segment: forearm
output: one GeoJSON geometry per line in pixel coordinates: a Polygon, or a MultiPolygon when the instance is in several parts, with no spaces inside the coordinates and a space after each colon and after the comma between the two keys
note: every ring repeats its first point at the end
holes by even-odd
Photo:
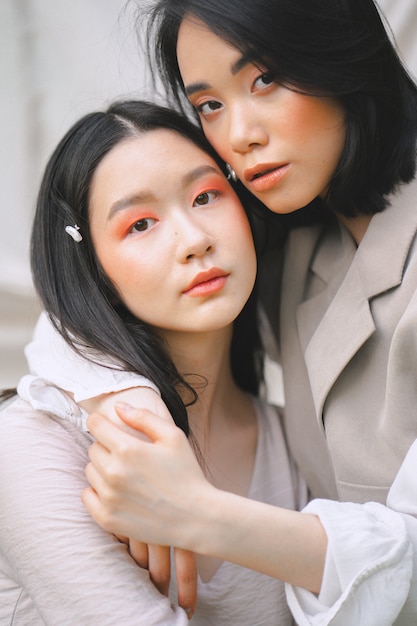
{"type": "Polygon", "coordinates": [[[278,508],[218,490],[207,481],[182,432],[157,416],[124,407],[120,414],[128,424],[146,434],[150,442],[141,441],[126,434],[100,416],[89,417],[92,430],[99,442],[91,448],[87,476],[92,487],[84,495],[87,507],[98,523],[110,531],[129,535],[148,542],[175,545],[254,569],[287,582],[289,604],[297,623],[309,625],[314,623],[339,625],[365,623],[387,626],[393,624],[403,605],[406,616],[399,624],[410,624],[408,617],[417,615],[416,585],[413,573],[413,540],[416,524],[410,513],[415,510],[415,459],[411,451],[396,490],[392,490],[390,504],[396,511],[377,503],[359,504],[321,500],[313,500],[302,513],[278,508]]]}
{"type": "Polygon", "coordinates": [[[269,505],[215,489],[210,486],[201,495],[190,514],[190,524],[186,527],[180,540],[185,547],[201,554],[214,556],[283,580],[316,592],[320,591],[327,545],[327,536],[317,516],[308,514],[303,514],[269,505]]]}
{"type": "Polygon", "coordinates": [[[90,416],[88,422],[92,432],[99,442],[91,446],[89,454],[91,462],[87,467],[87,477],[93,488],[84,493],[84,502],[96,521],[107,530],[153,544],[171,545],[232,562],[316,591],[320,589],[327,544],[326,535],[318,519],[313,515],[307,515],[265,504],[216,489],[205,477],[182,431],[155,415],[131,409],[140,422],[140,432],[147,434],[149,442],[140,441],[127,435],[98,415],[90,416]]]}

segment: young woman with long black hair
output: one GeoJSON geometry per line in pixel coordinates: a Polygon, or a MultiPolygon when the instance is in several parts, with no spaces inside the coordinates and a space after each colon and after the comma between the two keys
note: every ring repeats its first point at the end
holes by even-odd
{"type": "MultiPolygon", "coordinates": [[[[224,166],[207,143],[199,129],[176,113],[148,103],[131,101],[113,105],[106,111],[89,114],[71,128],[51,156],[42,181],[32,232],[32,268],[35,285],[48,315],[68,347],[67,370],[76,362],[77,373],[90,392],[98,393],[96,362],[118,364],[111,377],[144,376],[159,391],[181,431],[189,435],[204,472],[217,487],[285,509],[297,509],[306,503],[306,488],[288,454],[277,411],[256,398],[262,379],[255,307],[256,252],[248,217],[223,172],[224,166]]],[[[165,550],[148,551],[146,546],[106,533],[95,523],[82,504],[88,450],[93,440],[85,425],[87,415],[64,385],[28,375],[18,385],[18,397],[4,407],[0,419],[0,623],[20,625],[184,625],[194,612],[194,624],[256,624],[292,624],[282,582],[251,570],[202,555],[197,558],[199,578],[197,607],[182,591],[181,576],[189,576],[183,565],[193,561],[193,555],[182,554],[173,573],[169,599],[167,585],[147,562],[167,554],[165,550]]],[[[326,539],[317,517],[297,514],[318,530],[316,546],[304,532],[317,572],[322,568],[326,539]]],[[[49,367],[59,369],[61,355],[49,350],[49,367]]]]}

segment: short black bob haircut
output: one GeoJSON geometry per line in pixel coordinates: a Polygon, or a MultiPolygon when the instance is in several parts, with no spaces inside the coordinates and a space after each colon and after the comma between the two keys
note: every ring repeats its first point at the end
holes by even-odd
{"type": "Polygon", "coordinates": [[[384,210],[388,203],[387,197],[400,183],[408,182],[414,177],[416,167],[417,93],[416,86],[403,66],[389,38],[375,4],[371,0],[155,0],[148,15],[146,43],[154,71],[158,71],[166,88],[170,102],[186,111],[187,106],[176,56],[178,30],[183,19],[188,16],[201,20],[211,31],[272,72],[277,82],[308,95],[336,97],[345,109],[347,132],[344,150],[331,182],[326,201],[328,208],[341,215],[373,214],[384,210]]]}
{"type": "MultiPolygon", "coordinates": [[[[205,139],[199,128],[175,111],[143,101],[128,101],[113,104],[107,111],[88,114],[74,125],[57,146],[48,163],[41,183],[31,237],[31,264],[34,283],[43,305],[53,324],[70,346],[83,356],[102,363],[104,354],[107,363],[115,363],[123,370],[135,372],[148,378],[156,384],[177,425],[189,434],[188,418],[185,403],[189,404],[196,400],[196,392],[178,373],[162,339],[154,329],[137,318],[123,305],[115,288],[106,276],[97,259],[90,235],[88,212],[89,192],[93,175],[102,159],[118,144],[128,139],[156,129],[167,129],[178,133],[211,155],[224,171],[224,166],[205,139]],[[83,240],[77,244],[65,231],[65,226],[79,225],[83,240]]],[[[262,372],[258,365],[261,361],[260,342],[256,321],[256,299],[255,290],[235,323],[231,354],[232,368],[237,384],[250,393],[257,393],[261,382],[262,372]]]]}

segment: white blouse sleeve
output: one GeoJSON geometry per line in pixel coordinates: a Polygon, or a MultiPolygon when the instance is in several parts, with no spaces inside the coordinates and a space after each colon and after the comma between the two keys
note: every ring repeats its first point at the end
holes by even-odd
{"type": "Polygon", "coordinates": [[[104,394],[115,392],[134,387],[148,387],[154,390],[159,394],[157,387],[150,381],[144,377],[134,373],[118,369],[118,365],[107,360],[103,356],[97,358],[95,363],[74,352],[51,324],[46,313],[42,313],[36,326],[32,340],[25,348],[25,353],[31,374],[49,382],[73,395],[74,399],[78,402],[104,394]]]}
{"type": "Polygon", "coordinates": [[[363,504],[322,500],[312,500],[303,511],[318,515],[328,535],[328,546],[322,587],[318,596],[307,591],[287,584],[286,589],[288,603],[298,625],[343,626],[350,624],[365,624],[369,626],[389,626],[393,624],[407,626],[417,621],[417,440],[410,449],[389,492],[386,506],[374,502],[363,504]]]}

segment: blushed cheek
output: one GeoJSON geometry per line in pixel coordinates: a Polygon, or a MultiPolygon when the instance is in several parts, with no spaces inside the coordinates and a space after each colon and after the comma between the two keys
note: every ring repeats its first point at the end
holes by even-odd
{"type": "Polygon", "coordinates": [[[341,106],[335,99],[319,99],[301,95],[299,100],[293,104],[291,118],[297,122],[293,126],[293,132],[301,139],[309,135],[315,135],[319,132],[334,132],[336,136],[339,133],[343,134],[345,126],[345,116],[341,106]]]}
{"type": "Polygon", "coordinates": [[[96,250],[97,256],[106,275],[109,280],[113,285],[122,301],[127,305],[127,300],[131,298],[131,293],[137,293],[137,289],[135,289],[134,283],[138,273],[137,263],[129,262],[129,260],[123,259],[110,248],[103,245],[103,248],[98,247],[96,250]]]}

